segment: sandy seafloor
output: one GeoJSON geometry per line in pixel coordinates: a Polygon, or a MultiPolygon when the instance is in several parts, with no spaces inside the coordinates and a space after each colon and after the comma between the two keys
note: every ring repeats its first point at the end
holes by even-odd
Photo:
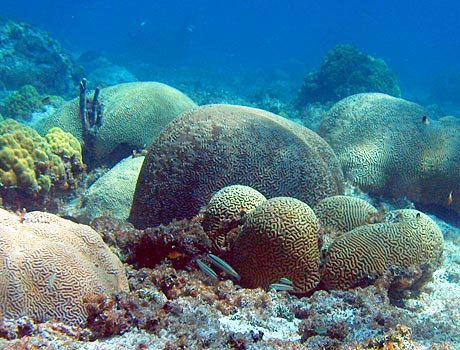
{"type": "MultiPolygon", "coordinates": [[[[23,323],[28,323],[30,329],[27,335],[19,339],[7,340],[0,335],[0,349],[202,349],[418,349],[460,349],[460,228],[449,224],[434,216],[430,215],[441,227],[445,240],[443,265],[434,273],[433,280],[423,287],[419,296],[405,300],[398,306],[390,304],[388,298],[373,286],[349,291],[317,291],[311,296],[300,299],[284,292],[238,289],[232,281],[222,280],[214,287],[200,271],[176,271],[185,279],[185,284],[206,292],[202,293],[180,294],[170,303],[181,311],[168,313],[164,328],[150,332],[132,326],[121,334],[93,341],[81,340],[83,330],[51,322],[31,325],[29,320],[16,321],[4,320],[0,328],[15,329],[23,323]],[[342,324],[347,330],[347,335],[338,342],[334,342],[326,330],[335,324],[342,324]],[[216,307],[216,301],[208,295],[218,295],[234,306],[228,314],[216,307]],[[412,336],[390,338],[392,334],[403,328],[399,325],[410,328],[412,336]],[[313,326],[313,332],[307,337],[303,331],[309,325],[313,326]]],[[[179,79],[158,75],[155,80],[170,84],[187,94],[199,104],[210,103],[233,103],[263,108],[277,113],[281,111],[291,115],[292,105],[283,98],[296,90],[281,79],[273,84],[273,89],[267,91],[283,91],[276,95],[264,93],[263,81],[256,84],[261,88],[246,92],[246,97],[240,97],[230,89],[226,90],[213,81],[206,89],[196,79],[183,77],[179,79]]],[[[308,110],[311,118],[318,118],[325,107],[308,110]]],[[[299,114],[292,118],[302,122],[306,115],[299,114]]],[[[243,83],[235,78],[235,87],[243,83]]],[[[132,290],[134,294],[140,291],[132,290]]]]}

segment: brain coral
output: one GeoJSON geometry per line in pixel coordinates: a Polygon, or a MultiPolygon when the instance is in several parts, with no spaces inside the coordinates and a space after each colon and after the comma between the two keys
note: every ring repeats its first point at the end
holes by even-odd
{"type": "Polygon", "coordinates": [[[423,116],[430,116],[426,110],[417,104],[383,94],[373,93],[365,93],[351,96],[335,104],[328,113],[317,131],[331,146],[335,151],[343,168],[346,177],[363,190],[378,195],[389,197],[406,198],[422,204],[433,204],[449,207],[460,213],[460,175],[460,120],[451,117],[434,120],[429,118],[423,123],[423,116]],[[453,200],[450,205],[446,200],[452,190],[453,200]]]}
{"type": "Polygon", "coordinates": [[[320,201],[313,209],[320,222],[321,227],[328,228],[340,233],[347,232],[357,227],[370,222],[370,219],[378,212],[376,208],[364,200],[350,196],[331,196],[320,201]]]}
{"type": "Polygon", "coordinates": [[[288,197],[274,197],[260,204],[250,213],[232,247],[232,265],[241,277],[241,285],[249,287],[267,287],[272,283],[278,283],[280,278],[287,278],[293,282],[295,292],[306,292],[314,288],[320,280],[319,270],[320,256],[318,244],[318,231],[319,227],[318,220],[313,211],[308,205],[297,199],[288,197]]]}
{"type": "Polygon", "coordinates": [[[184,113],[169,124],[152,144],[139,176],[129,220],[139,227],[168,223],[174,218],[190,218],[197,214],[201,207],[207,204],[214,192],[228,185],[239,184],[252,187],[268,197],[283,196],[296,197],[310,205],[314,205],[324,197],[342,193],[343,189],[341,170],[333,151],[325,141],[312,131],[284,118],[262,110],[247,107],[230,105],[206,105],[184,113]]]}
{"type": "Polygon", "coordinates": [[[391,267],[400,267],[404,269],[425,264],[439,264],[443,249],[443,237],[440,229],[433,220],[426,215],[416,210],[408,209],[403,209],[387,213],[386,222],[363,225],[339,236],[329,248],[322,276],[322,281],[327,288],[334,289],[348,289],[368,280],[374,279],[385,272],[391,267]]]}
{"type": "Polygon", "coordinates": [[[79,197],[71,203],[63,212],[67,215],[77,218],[80,223],[90,223],[94,218],[107,215],[123,220],[127,220],[130,210],[134,193],[137,178],[141,168],[144,156],[126,158],[121,161],[95,182],[79,197]]]}
{"type": "Polygon", "coordinates": [[[43,192],[48,192],[52,184],[64,187],[67,183],[67,175],[65,171],[64,163],[58,155],[53,153],[45,139],[40,136],[36,131],[11,119],[0,122],[0,176],[1,186],[3,189],[16,188],[32,193],[43,192]]]}
{"type": "Polygon", "coordinates": [[[31,212],[19,217],[0,208],[0,313],[6,317],[17,318],[25,315],[31,317],[38,322],[43,322],[53,318],[72,325],[79,325],[85,323],[87,314],[83,301],[84,297],[91,294],[112,293],[128,290],[128,283],[122,264],[104,243],[97,232],[87,226],[74,223],[45,212],[31,212]]]}
{"type": "MultiPolygon", "coordinates": [[[[155,82],[132,82],[101,89],[99,99],[104,105],[104,115],[102,125],[95,137],[94,148],[90,151],[95,160],[101,160],[109,156],[117,147],[128,146],[130,150],[144,147],[150,144],[168,122],[181,113],[195,107],[195,103],[181,92],[167,85],[155,82]]],[[[50,128],[57,126],[68,132],[72,133],[79,141],[83,143],[82,124],[79,112],[79,98],[68,102],[36,128],[42,135],[46,134],[50,128]]]]}
{"type": "Polygon", "coordinates": [[[232,185],[223,188],[214,194],[211,198],[206,208],[202,222],[202,226],[204,230],[213,243],[213,247],[216,253],[226,249],[227,244],[226,239],[226,234],[230,231],[236,228],[241,224],[245,217],[261,203],[267,199],[258,191],[248,186],[238,185],[232,185]]]}

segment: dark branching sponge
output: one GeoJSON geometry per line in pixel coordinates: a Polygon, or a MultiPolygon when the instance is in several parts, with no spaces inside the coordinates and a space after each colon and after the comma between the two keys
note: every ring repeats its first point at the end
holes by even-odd
{"type": "Polygon", "coordinates": [[[347,97],[334,105],[323,120],[317,133],[328,142],[336,153],[347,179],[363,190],[372,194],[393,198],[406,198],[421,204],[443,206],[460,213],[460,203],[458,189],[460,185],[460,120],[453,117],[445,117],[438,120],[431,119],[428,111],[419,105],[402,99],[379,93],[365,93],[347,97]],[[448,200],[451,195],[453,200],[448,200]]]}
{"type": "Polygon", "coordinates": [[[320,222],[321,227],[327,229],[331,229],[336,232],[341,233],[347,232],[359,226],[369,223],[373,216],[377,214],[377,209],[369,203],[362,199],[350,196],[331,196],[320,201],[313,209],[320,222]]]}
{"type": "Polygon", "coordinates": [[[258,191],[248,186],[238,185],[232,185],[223,188],[213,195],[204,213],[202,224],[204,230],[212,241],[214,252],[219,253],[227,247],[226,236],[228,232],[237,228],[252,210],[254,210],[258,205],[266,200],[265,196],[258,191]]]}
{"type": "Polygon", "coordinates": [[[270,284],[279,282],[280,278],[287,278],[293,282],[295,292],[303,293],[312,289],[318,284],[320,277],[319,271],[320,255],[318,244],[318,232],[319,226],[318,221],[312,209],[302,201],[288,197],[278,197],[267,200],[258,206],[250,213],[232,247],[232,265],[241,277],[241,285],[247,287],[260,287],[267,288],[270,284]]]}
{"type": "Polygon", "coordinates": [[[259,109],[230,105],[206,105],[184,113],[171,122],[154,141],[150,147],[139,176],[129,220],[140,228],[161,224],[167,224],[173,219],[191,218],[198,213],[200,209],[208,203],[213,193],[228,185],[239,184],[252,187],[267,197],[286,196],[295,197],[313,206],[320,200],[329,196],[343,193],[343,177],[337,158],[329,145],[314,132],[282,117],[259,109]]]}
{"type": "Polygon", "coordinates": [[[333,242],[328,251],[322,277],[322,281],[328,289],[346,289],[361,285],[365,285],[383,274],[391,268],[396,268],[406,269],[431,264],[436,267],[440,262],[443,250],[443,237],[440,229],[434,221],[426,215],[416,210],[408,209],[403,209],[390,212],[385,216],[385,222],[360,226],[349,232],[342,234],[333,242]]]}

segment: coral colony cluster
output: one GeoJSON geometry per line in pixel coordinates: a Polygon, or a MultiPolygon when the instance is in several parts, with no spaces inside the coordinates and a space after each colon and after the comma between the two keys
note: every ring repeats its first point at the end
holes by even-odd
{"type": "Polygon", "coordinates": [[[432,215],[442,210],[453,218],[460,214],[460,120],[452,116],[438,117],[423,107],[403,99],[395,77],[384,62],[343,44],[330,51],[319,71],[309,74],[291,110],[298,114],[275,113],[241,103],[197,104],[184,93],[162,82],[122,82],[90,90],[78,64],[47,34],[24,23],[0,20],[1,51],[0,85],[11,93],[1,98],[0,141],[0,348],[9,349],[452,349],[460,347],[460,304],[459,229],[432,215]],[[294,121],[313,103],[324,103],[314,131],[294,121]],[[80,80],[80,96],[72,100],[69,91],[76,91],[80,80]],[[47,81],[50,71],[65,80],[47,81]],[[347,80],[348,65],[359,67],[347,80]],[[50,66],[36,64],[45,56],[50,66]]]}

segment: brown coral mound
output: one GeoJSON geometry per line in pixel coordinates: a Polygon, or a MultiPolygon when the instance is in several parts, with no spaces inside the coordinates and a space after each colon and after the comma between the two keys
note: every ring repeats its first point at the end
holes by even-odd
{"type": "Polygon", "coordinates": [[[87,295],[102,293],[113,293],[128,289],[128,283],[122,264],[103,242],[98,233],[87,226],[77,224],[54,215],[42,212],[30,212],[19,217],[0,208],[0,313],[6,317],[15,318],[25,315],[31,317],[38,322],[54,319],[74,325],[82,324],[86,321],[87,313],[82,299],[87,295]]]}
{"type": "Polygon", "coordinates": [[[319,271],[320,256],[317,237],[319,226],[318,221],[312,209],[306,204],[294,198],[284,197],[277,197],[268,200],[259,205],[248,217],[232,248],[232,265],[241,276],[241,285],[249,287],[262,287],[266,288],[272,283],[278,283],[281,278],[287,278],[293,282],[295,292],[307,292],[315,287],[320,280],[319,271]]]}
{"type": "Polygon", "coordinates": [[[323,273],[322,280],[326,287],[333,289],[347,289],[374,279],[383,274],[389,269],[397,267],[405,269],[426,264],[439,265],[444,243],[441,230],[433,220],[426,215],[416,210],[407,209],[393,211],[388,213],[383,223],[364,225],[341,235],[333,242],[328,251],[323,273]]]}
{"type": "Polygon", "coordinates": [[[337,159],[328,144],[316,134],[310,130],[281,117],[265,111],[248,107],[229,105],[206,105],[182,114],[170,123],[153,143],[145,160],[138,181],[130,217],[130,221],[140,228],[169,222],[174,218],[191,218],[208,202],[214,192],[228,185],[239,184],[252,187],[267,197],[286,196],[295,197],[311,205],[328,196],[343,193],[343,178],[337,159]]]}
{"type": "Polygon", "coordinates": [[[405,100],[378,93],[366,93],[351,96],[342,100],[333,106],[317,131],[331,146],[337,154],[346,177],[363,190],[374,194],[388,197],[405,198],[423,204],[432,204],[450,208],[460,213],[460,194],[457,190],[460,186],[460,120],[452,117],[447,117],[436,120],[431,119],[427,110],[416,104],[405,100]],[[448,199],[451,192],[453,199],[451,203],[448,199]]]}

